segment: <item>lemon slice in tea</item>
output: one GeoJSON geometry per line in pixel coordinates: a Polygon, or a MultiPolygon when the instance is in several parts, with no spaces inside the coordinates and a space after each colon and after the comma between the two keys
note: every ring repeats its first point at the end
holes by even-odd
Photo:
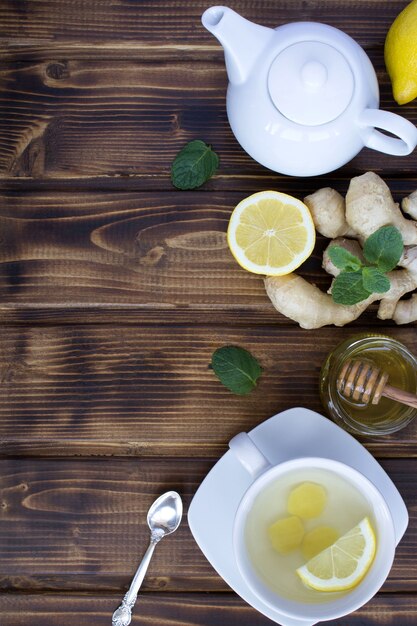
{"type": "Polygon", "coordinates": [[[298,575],[307,586],[319,591],[344,591],[357,586],[367,573],[375,556],[376,546],[375,533],[369,520],[366,516],[358,525],[341,537],[331,546],[324,550],[301,567],[296,570],[298,575]]]}

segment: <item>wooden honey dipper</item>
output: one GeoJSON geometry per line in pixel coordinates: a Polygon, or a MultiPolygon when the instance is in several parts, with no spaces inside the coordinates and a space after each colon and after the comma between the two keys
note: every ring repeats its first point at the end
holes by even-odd
{"type": "Polygon", "coordinates": [[[351,359],[346,361],[341,370],[337,380],[337,389],[345,398],[368,405],[370,400],[372,404],[378,404],[382,395],[383,396],[412,407],[417,408],[417,395],[392,386],[387,384],[388,378],[388,374],[367,361],[351,359]]]}

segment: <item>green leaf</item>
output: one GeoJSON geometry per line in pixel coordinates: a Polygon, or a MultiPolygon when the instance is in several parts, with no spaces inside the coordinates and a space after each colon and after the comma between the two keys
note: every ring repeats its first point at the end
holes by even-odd
{"type": "Polygon", "coordinates": [[[363,250],[366,260],[370,263],[376,265],[381,272],[386,272],[390,271],[396,267],[403,252],[404,247],[401,233],[393,226],[388,225],[380,228],[369,237],[365,242],[363,250]]]}
{"type": "Polygon", "coordinates": [[[386,275],[381,272],[375,267],[365,267],[362,271],[363,285],[365,289],[372,293],[383,293],[389,290],[391,285],[390,281],[386,275]]]}
{"type": "Polygon", "coordinates": [[[232,392],[239,395],[244,395],[248,393],[255,387],[262,370],[257,360],[247,350],[234,346],[225,346],[216,350],[212,356],[211,366],[217,376],[223,384],[232,392]]]}
{"type": "Polygon", "coordinates": [[[354,271],[359,270],[362,266],[360,259],[341,246],[333,245],[328,250],[328,255],[332,263],[338,268],[342,270],[350,269],[354,271]]]}
{"type": "Polygon", "coordinates": [[[172,165],[171,175],[171,179],[174,186],[182,190],[193,189],[199,187],[211,177],[217,168],[219,163],[218,155],[212,149],[212,148],[200,140],[193,140],[186,145],[177,155],[172,165]]]}
{"type": "Polygon", "coordinates": [[[364,288],[362,277],[362,271],[359,270],[354,272],[341,272],[335,279],[332,286],[332,296],[335,303],[346,305],[353,305],[368,298],[371,292],[364,288]]]}

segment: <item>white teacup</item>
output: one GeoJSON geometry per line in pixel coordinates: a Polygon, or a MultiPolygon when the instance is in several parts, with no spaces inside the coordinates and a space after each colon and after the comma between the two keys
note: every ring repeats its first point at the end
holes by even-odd
{"type": "Polygon", "coordinates": [[[377,488],[363,475],[349,466],[334,460],[324,458],[304,457],[288,461],[272,466],[256,446],[247,433],[240,433],[229,442],[229,446],[240,462],[253,477],[254,481],[243,496],[236,514],[233,531],[233,549],[238,568],[247,585],[258,598],[269,607],[290,618],[314,622],[335,619],[351,613],[369,601],[381,587],[390,572],[394,557],[396,544],[394,526],[391,514],[383,496],[377,488]],[[257,496],[272,483],[289,472],[308,468],[323,470],[334,473],[349,483],[364,497],[372,514],[377,540],[376,554],[368,573],[358,586],[342,594],[336,593],[334,599],[319,603],[308,603],[291,600],[271,590],[257,573],[250,557],[245,538],[245,530],[247,517],[257,496]]]}

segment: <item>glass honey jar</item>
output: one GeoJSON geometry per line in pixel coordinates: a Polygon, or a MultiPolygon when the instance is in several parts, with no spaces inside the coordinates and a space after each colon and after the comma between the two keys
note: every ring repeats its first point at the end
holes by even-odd
{"type": "Polygon", "coordinates": [[[388,336],[377,334],[359,334],[345,340],[336,347],[327,357],[321,369],[320,378],[320,393],[322,402],[329,416],[339,425],[352,432],[367,435],[380,435],[392,433],[408,425],[417,415],[417,409],[402,404],[382,396],[378,404],[363,404],[346,399],[337,389],[337,381],[343,364],[349,359],[359,359],[371,362],[382,371],[387,372],[389,384],[412,393],[416,393],[417,387],[417,359],[403,344],[388,336]]]}

